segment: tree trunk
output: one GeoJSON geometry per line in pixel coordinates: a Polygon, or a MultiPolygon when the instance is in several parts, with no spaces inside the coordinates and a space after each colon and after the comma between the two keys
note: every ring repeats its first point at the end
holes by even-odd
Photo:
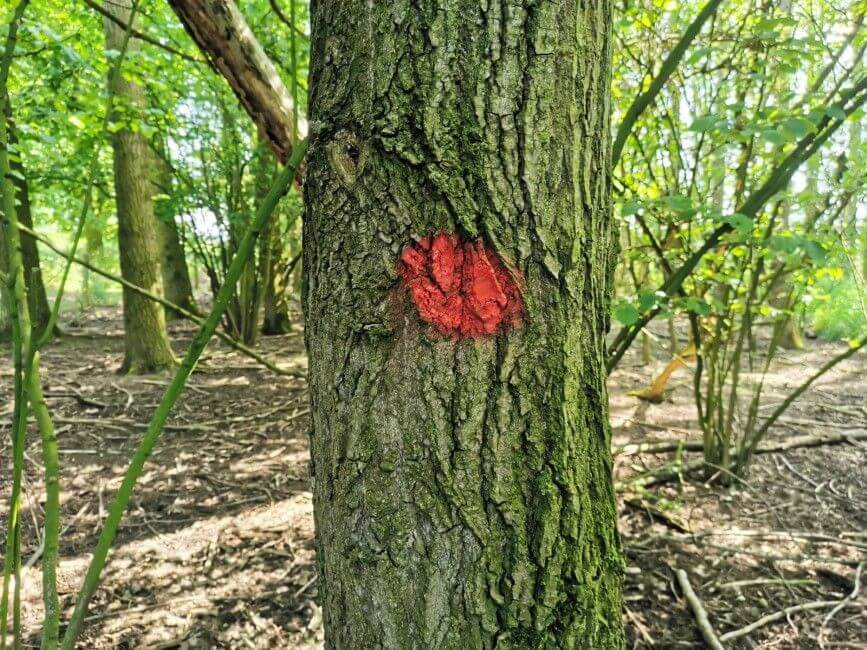
{"type": "MultiPolygon", "coordinates": [[[[160,265],[164,296],[168,301],[196,314],[198,310],[194,297],[184,248],[181,242],[172,201],[163,201],[158,204],[155,221],[157,242],[160,253],[160,265]]],[[[156,181],[155,192],[171,196],[172,192],[172,174],[170,166],[163,157],[163,152],[154,151],[154,177],[156,181]]],[[[171,309],[165,309],[166,319],[180,319],[180,314],[171,309]]]]}
{"type": "Polygon", "coordinates": [[[8,247],[6,236],[7,227],[5,220],[0,221],[0,342],[5,342],[11,338],[12,321],[11,306],[10,301],[14,298],[11,294],[8,275],[9,271],[9,264],[7,251],[8,247]]]}
{"type": "MultiPolygon", "coordinates": [[[[101,201],[95,205],[91,217],[86,223],[83,231],[84,245],[84,258],[88,263],[98,264],[98,256],[102,254],[104,245],[102,224],[94,218],[98,215],[102,216],[101,201]]],[[[93,287],[91,285],[91,273],[87,267],[81,267],[81,278],[82,286],[79,303],[82,310],[90,308],[94,303],[93,287]]]]}
{"type": "Polygon", "coordinates": [[[286,223],[283,227],[276,213],[269,222],[262,236],[263,256],[263,281],[264,287],[262,333],[266,335],[277,335],[289,333],[291,327],[291,320],[289,310],[289,299],[291,290],[289,273],[292,255],[292,246],[296,239],[292,235],[295,231],[297,221],[300,216],[300,205],[294,202],[284,201],[282,212],[285,216],[286,223]]]}
{"type": "MultiPolygon", "coordinates": [[[[195,301],[184,249],[179,236],[176,222],[172,216],[156,219],[156,230],[158,245],[161,255],[161,271],[164,293],[164,297],[170,302],[183,308],[191,313],[198,313],[198,307],[195,301]]],[[[180,318],[180,314],[170,309],[166,309],[166,318],[173,320],[180,318]]]]}
{"type": "MultiPolygon", "coordinates": [[[[33,237],[21,232],[21,246],[32,328],[37,336],[41,335],[47,325],[51,312],[43,279],[37,244],[33,237]]],[[[32,229],[33,225],[30,204],[29,188],[25,168],[19,155],[11,156],[9,162],[12,173],[11,181],[15,189],[18,221],[23,225],[32,229]]],[[[17,148],[19,144],[16,126],[13,118],[10,99],[7,94],[5,101],[7,132],[10,145],[17,148]]]]}
{"type": "Polygon", "coordinates": [[[263,315],[262,334],[267,335],[277,335],[289,333],[291,327],[288,298],[289,287],[284,284],[284,272],[287,262],[285,252],[286,247],[281,239],[276,219],[272,219],[263,235],[263,246],[267,247],[264,294],[263,303],[263,315]]]}
{"type": "Polygon", "coordinates": [[[312,4],[311,121],[316,124],[305,180],[304,267],[317,559],[327,648],[623,648],[621,613],[622,558],[617,532],[603,351],[614,262],[610,198],[609,94],[611,1],[482,3],[442,0],[435,6],[414,1],[318,0],[312,4]]]}
{"type": "MultiPolygon", "coordinates": [[[[859,227],[857,222],[858,202],[852,199],[847,208],[847,215],[854,237],[860,241],[860,274],[863,281],[867,282],[867,218],[862,219],[859,233],[859,227]]],[[[858,120],[853,120],[850,125],[849,140],[849,165],[857,167],[865,163],[865,155],[862,151],[862,122],[858,120]]]]}
{"type": "MultiPolygon", "coordinates": [[[[122,276],[132,283],[157,294],[162,293],[153,199],[153,190],[150,147],[144,136],[125,127],[112,134],[114,157],[114,175],[118,225],[118,243],[122,276]]],[[[173,365],[174,359],[166,332],[164,312],[161,306],[125,288],[123,292],[125,339],[125,355],[121,371],[137,374],[159,371],[173,365]]],[[[144,109],[144,95],[142,87],[118,74],[109,80],[112,89],[125,105],[139,111],[144,109]]],[[[107,18],[104,22],[107,50],[120,50],[123,39],[123,29],[107,18]]],[[[129,21],[131,0],[106,0],[104,8],[124,23],[129,21]]],[[[131,38],[128,46],[130,51],[138,49],[138,42],[131,38]]]]}

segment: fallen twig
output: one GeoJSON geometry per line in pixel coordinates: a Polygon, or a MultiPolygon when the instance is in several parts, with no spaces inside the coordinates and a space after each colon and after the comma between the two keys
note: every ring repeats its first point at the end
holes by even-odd
{"type": "Polygon", "coordinates": [[[690,606],[694,615],[697,625],[708,647],[714,650],[724,650],[709,620],[706,610],[698,597],[692,588],[686,571],[679,569],[675,572],[682,592],[690,606]]]}
{"type": "Polygon", "coordinates": [[[815,580],[811,579],[796,579],[774,578],[761,578],[757,579],[753,579],[734,581],[718,585],[720,589],[738,589],[753,586],[776,585],[789,586],[815,584],[815,580]]]}
{"type": "Polygon", "coordinates": [[[813,601],[799,605],[791,606],[763,617],[746,626],[724,634],[719,637],[720,641],[727,641],[744,636],[763,626],[789,616],[794,613],[808,611],[830,607],[834,607],[842,603],[844,607],[853,603],[844,601],[813,601]]]}
{"type": "Polygon", "coordinates": [[[631,610],[627,605],[624,608],[627,615],[641,635],[642,637],[649,646],[655,646],[655,639],[650,634],[646,627],[631,610]]]}
{"type": "Polygon", "coordinates": [[[823,622],[820,628],[819,635],[821,637],[826,626],[837,613],[858,596],[861,588],[861,576],[865,563],[861,562],[857,567],[854,580],[854,586],[852,592],[836,606],[832,610],[823,620],[823,622]]]}
{"type": "MultiPolygon", "coordinates": [[[[797,448],[804,448],[831,445],[860,440],[867,440],[867,428],[844,433],[834,433],[822,435],[811,435],[799,436],[779,441],[767,442],[758,446],[755,450],[754,454],[762,454],[775,453],[797,448]]],[[[703,458],[689,463],[680,463],[668,464],[628,480],[616,482],[615,486],[618,491],[634,487],[647,487],[670,481],[683,474],[694,472],[702,469],[707,466],[703,458]]]]}

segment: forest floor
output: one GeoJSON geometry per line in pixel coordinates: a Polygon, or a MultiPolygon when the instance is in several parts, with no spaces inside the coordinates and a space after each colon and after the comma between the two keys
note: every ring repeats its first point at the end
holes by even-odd
{"type": "MultiPolygon", "coordinates": [[[[102,583],[92,603],[82,648],[321,648],[322,631],[314,564],[312,506],[308,482],[307,409],[301,327],[286,336],[264,338],[260,348],[284,368],[298,370],[298,377],[278,376],[218,343],[209,347],[138,485],[102,583]]],[[[689,475],[646,488],[620,489],[620,524],[627,564],[624,619],[631,647],[705,648],[674,570],[685,569],[718,634],[734,631],[787,608],[821,601],[830,604],[782,615],[731,642],[726,648],[864,648],[867,643],[867,575],[860,574],[867,562],[867,442],[850,438],[844,443],[758,455],[748,478],[727,487],[689,475]]],[[[124,377],[117,375],[124,343],[117,309],[102,309],[63,326],[67,334],[44,351],[43,362],[48,401],[58,428],[62,467],[63,525],[59,579],[63,604],[70,609],[104,516],[130,456],[168,380],[168,376],[124,377]]],[[[660,405],[641,401],[627,394],[646,385],[670,358],[660,349],[652,363],[644,366],[632,351],[610,379],[616,478],[623,483],[648,468],[672,462],[677,454],[633,454],[625,444],[702,439],[695,424],[691,371],[682,369],[671,381],[672,391],[660,405]]],[[[805,435],[863,434],[867,429],[867,354],[853,356],[819,381],[771,430],[770,440],[779,441],[805,435]]],[[[28,444],[24,506],[24,622],[32,647],[37,647],[40,617],[39,531],[41,488],[39,439],[31,432],[28,444]]],[[[773,365],[766,396],[769,409],[843,345],[810,340],[805,352],[784,352],[773,365]]],[[[0,363],[0,525],[8,504],[11,365],[5,356],[0,363]]],[[[187,324],[171,325],[176,351],[182,351],[194,332],[187,324]]],[[[699,457],[696,453],[683,453],[684,463],[699,457]]]]}

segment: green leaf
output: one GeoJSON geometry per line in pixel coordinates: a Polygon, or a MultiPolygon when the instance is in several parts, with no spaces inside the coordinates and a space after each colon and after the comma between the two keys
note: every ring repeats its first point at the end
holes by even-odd
{"type": "Polygon", "coordinates": [[[639,321],[641,317],[640,312],[631,304],[624,302],[622,302],[615,306],[613,313],[614,318],[626,327],[633,325],[639,321]]]}
{"type": "Polygon", "coordinates": [[[696,49],[686,62],[686,65],[692,65],[696,63],[704,58],[714,51],[712,47],[704,47],[696,49]]]}
{"type": "Polygon", "coordinates": [[[719,218],[719,220],[730,225],[737,232],[742,235],[748,235],[753,230],[753,220],[745,215],[738,213],[734,213],[730,215],[724,215],[719,218]]]}
{"type": "Polygon", "coordinates": [[[636,200],[628,200],[623,203],[621,209],[621,216],[630,216],[638,212],[641,206],[640,202],[636,200]]]}
{"type": "Polygon", "coordinates": [[[712,130],[716,126],[720,119],[718,115],[708,115],[695,119],[689,128],[689,130],[697,132],[704,132],[712,130]]]}
{"type": "Polygon", "coordinates": [[[813,124],[804,118],[791,118],[784,121],[782,125],[783,129],[797,138],[802,138],[808,134],[813,130],[813,124]]]}
{"type": "Polygon", "coordinates": [[[639,295],[639,309],[643,312],[645,312],[656,306],[659,300],[659,295],[655,292],[641,292],[639,295]]]}
{"type": "Polygon", "coordinates": [[[803,243],[804,250],[812,261],[817,264],[824,264],[827,260],[827,253],[822,245],[812,240],[806,239],[803,243]]]}
{"type": "Polygon", "coordinates": [[[763,129],[761,132],[761,136],[766,140],[776,145],[781,146],[785,144],[788,140],[784,134],[778,130],[768,128],[770,129],[763,129]]]}
{"type": "Polygon", "coordinates": [[[683,196],[666,196],[660,198],[659,202],[671,211],[678,213],[686,213],[694,210],[693,202],[689,197],[683,196]]]}
{"type": "Polygon", "coordinates": [[[698,315],[705,316],[710,313],[710,305],[702,299],[690,296],[687,299],[685,304],[687,311],[698,315]]]}
{"type": "Polygon", "coordinates": [[[799,242],[795,237],[777,236],[772,236],[770,242],[770,246],[771,250],[788,254],[792,254],[799,248],[799,242]]]}

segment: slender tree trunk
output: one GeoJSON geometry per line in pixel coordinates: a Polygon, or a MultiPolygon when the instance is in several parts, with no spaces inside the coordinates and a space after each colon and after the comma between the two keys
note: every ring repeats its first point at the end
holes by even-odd
{"type": "MultiPolygon", "coordinates": [[[[780,330],[778,344],[781,348],[789,350],[804,350],[804,342],[796,310],[796,303],[800,302],[793,294],[793,286],[790,276],[786,275],[769,294],[769,304],[773,307],[787,312],[783,317],[783,323],[780,330]]],[[[781,208],[782,212],[780,218],[783,229],[788,230],[790,226],[791,203],[787,198],[781,208]]]]}
{"type": "MultiPolygon", "coordinates": [[[[118,225],[118,241],[122,276],[130,282],[154,293],[162,294],[162,286],[154,216],[151,152],[148,142],[142,134],[123,127],[111,135],[114,152],[114,175],[118,225]]],[[[123,294],[125,337],[125,356],[120,372],[145,373],[157,371],[173,365],[174,359],[167,335],[163,310],[159,305],[125,288],[123,294]]],[[[119,75],[109,80],[117,97],[122,98],[126,105],[138,110],[145,108],[143,88],[119,75]]],[[[119,51],[123,40],[123,31],[115,22],[105,19],[106,49],[119,51]]],[[[106,0],[104,8],[124,23],[129,21],[131,0],[106,0]]],[[[138,44],[133,38],[129,44],[129,51],[138,48],[138,44]]]]}
{"type": "Polygon", "coordinates": [[[13,298],[8,286],[9,261],[7,252],[8,248],[6,231],[8,226],[5,221],[0,221],[0,341],[8,341],[11,337],[12,321],[11,306],[10,302],[13,298]]]}
{"type": "MultiPolygon", "coordinates": [[[[173,216],[169,216],[165,218],[156,218],[156,232],[161,258],[161,271],[164,290],[164,297],[170,302],[179,306],[193,313],[198,313],[198,307],[195,301],[184,248],[180,240],[177,224],[173,216]]],[[[177,319],[181,316],[172,310],[166,310],[166,318],[173,320],[177,319]]]]}
{"type": "Polygon", "coordinates": [[[266,335],[278,335],[290,332],[291,324],[289,309],[288,294],[290,290],[284,281],[284,268],[288,262],[285,252],[287,247],[281,239],[279,229],[273,219],[263,236],[263,245],[267,246],[266,269],[263,304],[263,316],[262,333],[266,335]]]}
{"type": "MultiPolygon", "coordinates": [[[[284,239],[279,214],[275,214],[262,236],[262,252],[260,257],[263,261],[263,310],[262,333],[266,335],[276,335],[288,333],[291,327],[291,321],[289,313],[289,298],[290,288],[287,284],[286,269],[290,261],[292,238],[284,239]]],[[[284,207],[281,213],[285,215],[286,226],[284,232],[291,233],[299,216],[299,207],[294,203],[284,202],[284,207]]]]}
{"type": "MultiPolygon", "coordinates": [[[[775,307],[780,307],[791,311],[784,318],[778,344],[781,348],[789,350],[804,350],[804,344],[801,324],[802,312],[797,304],[792,304],[787,299],[792,292],[792,282],[790,276],[787,276],[781,286],[779,291],[773,294],[770,302],[775,307]]],[[[817,154],[807,162],[807,190],[811,195],[810,204],[805,207],[805,223],[812,224],[820,215],[818,181],[821,163],[821,157],[817,154]]],[[[785,228],[789,226],[791,205],[787,201],[784,207],[783,222],[785,228]]]]}
{"type": "MultiPolygon", "coordinates": [[[[156,233],[158,246],[160,253],[160,265],[164,296],[168,301],[196,314],[198,310],[194,297],[184,248],[179,235],[178,227],[171,201],[163,201],[158,206],[156,213],[156,233]]],[[[172,172],[162,153],[154,151],[154,177],[156,181],[155,192],[172,196],[172,172]]],[[[166,319],[177,319],[182,317],[172,309],[165,309],[166,319]]]]}
{"type": "MultiPolygon", "coordinates": [[[[858,201],[852,200],[847,208],[847,214],[854,236],[860,239],[861,274],[863,280],[867,281],[867,217],[861,220],[859,233],[858,216],[858,201]]],[[[857,168],[865,163],[865,156],[862,145],[862,122],[858,120],[853,120],[850,126],[849,141],[849,164],[857,168]]]]}
{"type": "Polygon", "coordinates": [[[483,3],[442,0],[435,6],[414,1],[318,0],[312,4],[311,121],[316,125],[305,180],[304,265],[317,558],[327,648],[623,648],[621,613],[622,558],[617,533],[603,352],[614,260],[610,203],[609,93],[611,0],[483,3]],[[488,334],[485,328],[507,313],[514,318],[488,334]],[[458,307],[439,304],[444,295],[458,307]]]}
{"type": "MultiPolygon", "coordinates": [[[[21,233],[21,245],[31,322],[35,335],[40,336],[47,325],[51,312],[42,275],[38,249],[35,240],[29,235],[21,233]]],[[[33,225],[30,203],[29,189],[26,172],[20,156],[12,156],[9,162],[12,173],[11,181],[15,189],[18,221],[23,225],[32,229],[33,225]]],[[[10,99],[7,94],[5,101],[7,132],[10,145],[16,148],[19,144],[16,127],[13,117],[10,99]]]]}
{"type": "MultiPolygon", "coordinates": [[[[103,251],[104,246],[103,231],[100,223],[97,223],[95,217],[102,214],[101,201],[96,205],[91,217],[86,223],[83,231],[84,243],[84,259],[88,262],[96,264],[97,258],[103,251]]],[[[81,309],[89,309],[94,303],[93,289],[91,285],[91,275],[88,267],[82,267],[81,273],[82,285],[80,300],[81,309]]]]}

